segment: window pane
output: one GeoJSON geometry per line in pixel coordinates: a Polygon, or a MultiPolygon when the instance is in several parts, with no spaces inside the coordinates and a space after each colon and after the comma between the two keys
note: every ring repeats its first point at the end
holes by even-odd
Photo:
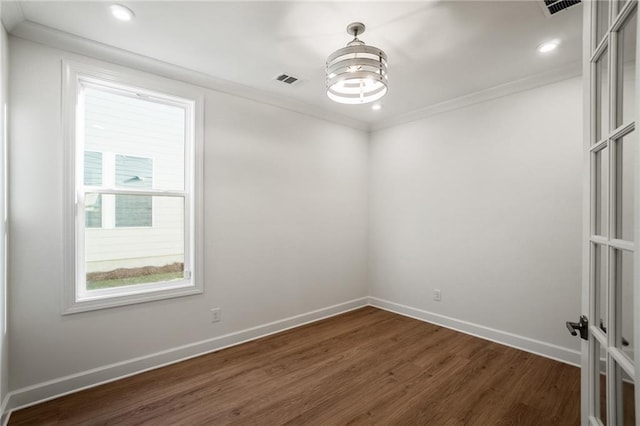
{"type": "Polygon", "coordinates": [[[630,241],[634,241],[634,205],[635,201],[634,188],[635,161],[634,161],[636,145],[636,131],[617,141],[616,142],[616,220],[615,226],[616,234],[616,238],[630,241]]]}
{"type": "Polygon", "coordinates": [[[634,339],[634,329],[633,318],[634,314],[633,303],[634,296],[633,287],[633,252],[616,250],[616,262],[615,277],[617,297],[619,305],[619,321],[621,322],[618,328],[620,335],[621,348],[632,360],[634,357],[633,343],[634,339]]]}
{"type": "Polygon", "coordinates": [[[103,288],[136,285],[152,282],[159,282],[183,279],[184,272],[184,201],[183,197],[157,197],[148,197],[155,208],[155,222],[153,227],[143,228],[119,228],[85,229],[86,267],[87,290],[103,288]]]}
{"type": "Polygon", "coordinates": [[[617,93],[618,97],[617,126],[633,121],[635,112],[635,81],[636,37],[637,14],[635,10],[625,22],[619,33],[618,42],[618,89],[617,93]]]}
{"type": "Polygon", "coordinates": [[[595,118],[596,125],[596,142],[604,138],[608,135],[609,130],[608,126],[609,122],[609,97],[608,54],[608,50],[605,50],[596,63],[596,120],[595,118]]]}
{"type": "Polygon", "coordinates": [[[607,221],[608,199],[609,153],[609,148],[605,148],[595,153],[594,177],[595,181],[595,204],[594,208],[595,222],[595,235],[607,235],[607,221]]]}
{"type": "Polygon", "coordinates": [[[116,208],[115,223],[115,227],[151,227],[153,224],[153,219],[152,196],[126,195],[115,195],[115,210],[116,208]]]}
{"type": "MultiPolygon", "coordinates": [[[[123,161],[125,156],[131,160],[136,157],[140,157],[141,163],[133,166],[143,168],[152,161],[153,167],[153,187],[157,189],[172,190],[184,190],[184,157],[186,130],[185,108],[170,105],[97,88],[88,87],[84,89],[85,121],[85,150],[102,152],[111,156],[113,162],[123,161]]],[[[112,181],[102,183],[107,187],[122,186],[122,182],[118,181],[113,171],[118,165],[111,163],[111,169],[105,171],[112,181]]],[[[143,177],[132,172],[128,178],[143,177]]]]}

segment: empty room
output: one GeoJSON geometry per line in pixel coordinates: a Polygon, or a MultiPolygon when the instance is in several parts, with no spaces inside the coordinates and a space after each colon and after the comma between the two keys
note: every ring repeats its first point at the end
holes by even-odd
{"type": "Polygon", "coordinates": [[[640,349],[640,228],[634,225],[640,209],[640,152],[637,148],[638,86],[638,0],[380,1],[0,1],[0,59],[0,425],[348,425],[640,425],[635,355],[640,349]]]}

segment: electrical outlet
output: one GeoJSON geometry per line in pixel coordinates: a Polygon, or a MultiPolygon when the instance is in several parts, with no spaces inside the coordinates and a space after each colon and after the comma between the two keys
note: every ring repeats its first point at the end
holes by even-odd
{"type": "Polygon", "coordinates": [[[439,289],[434,289],[434,300],[437,301],[441,301],[441,290],[439,289]]]}
{"type": "Polygon", "coordinates": [[[210,310],[211,314],[211,321],[212,323],[219,322],[221,319],[221,309],[219,308],[214,308],[210,310]]]}

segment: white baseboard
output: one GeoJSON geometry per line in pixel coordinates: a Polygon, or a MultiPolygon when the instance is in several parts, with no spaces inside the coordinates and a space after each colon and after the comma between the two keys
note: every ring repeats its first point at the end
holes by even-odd
{"type": "Polygon", "coordinates": [[[580,366],[580,352],[521,336],[441,315],[374,297],[364,297],[236,332],[117,363],[63,377],[9,392],[2,404],[0,425],[5,426],[12,411],[47,401],[55,398],[189,359],[327,318],[369,305],[381,309],[441,326],[572,365],[580,366]]]}
{"type": "Polygon", "coordinates": [[[63,377],[23,388],[8,393],[2,408],[2,420],[8,419],[10,412],[75,392],[110,382],[216,351],[290,329],[366,306],[369,298],[364,297],[280,320],[217,337],[117,363],[63,377]]]}
{"type": "Polygon", "coordinates": [[[369,305],[374,307],[444,327],[528,352],[575,366],[580,366],[581,352],[518,335],[472,323],[400,304],[374,297],[369,297],[369,305]]]}
{"type": "Polygon", "coordinates": [[[3,400],[1,405],[0,408],[0,425],[3,426],[7,426],[10,415],[10,413],[7,409],[7,407],[9,399],[10,394],[7,394],[3,400]]]}

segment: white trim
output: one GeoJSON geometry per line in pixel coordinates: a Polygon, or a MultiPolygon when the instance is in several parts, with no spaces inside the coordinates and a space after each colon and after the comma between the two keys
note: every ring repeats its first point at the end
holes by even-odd
{"type": "Polygon", "coordinates": [[[124,66],[217,91],[266,104],[365,131],[369,128],[368,124],[362,121],[346,117],[342,114],[337,113],[301,102],[282,95],[250,87],[149,57],[141,55],[28,21],[24,21],[12,29],[11,35],[48,46],[124,66]]]}
{"type": "MultiPolygon", "coordinates": [[[[582,83],[583,101],[583,142],[582,177],[582,219],[581,252],[582,256],[581,275],[581,314],[586,315],[591,323],[597,321],[594,316],[595,306],[591,307],[589,302],[592,285],[595,285],[592,279],[591,269],[593,262],[592,256],[594,256],[591,241],[600,242],[598,238],[591,239],[592,232],[595,228],[595,217],[591,215],[592,190],[594,190],[595,182],[591,173],[591,162],[595,161],[591,154],[591,141],[595,134],[595,121],[590,118],[595,115],[591,99],[592,94],[595,90],[595,81],[592,77],[594,66],[590,60],[583,59],[583,79],[582,83]]],[[[592,387],[591,370],[596,368],[599,357],[595,357],[596,345],[593,338],[588,340],[581,340],[581,359],[580,363],[581,371],[581,424],[587,426],[587,423],[592,424],[593,419],[590,415],[594,409],[593,402],[595,398],[595,383],[592,387]]],[[[590,58],[592,54],[592,47],[595,43],[591,14],[594,4],[586,2],[583,7],[583,58],[590,58]]],[[[605,138],[604,147],[608,143],[605,138]]]]}
{"type": "Polygon", "coordinates": [[[476,104],[503,97],[557,82],[581,75],[580,61],[577,61],[560,68],[503,84],[482,90],[449,100],[385,119],[379,121],[372,125],[370,130],[375,131],[422,119],[439,114],[459,109],[476,104]]]}
{"type": "Polygon", "coordinates": [[[6,426],[8,423],[10,416],[11,412],[7,410],[7,408],[10,396],[10,393],[8,393],[3,400],[1,405],[0,408],[0,425],[2,426],[6,426]]]}
{"type": "Polygon", "coordinates": [[[497,343],[575,366],[579,366],[580,352],[529,338],[400,304],[374,297],[364,297],[338,304],[216,337],[85,371],[22,388],[8,393],[2,406],[2,420],[7,420],[11,412],[76,392],[207,354],[301,326],[367,306],[371,306],[401,315],[437,325],[497,343]]]}
{"type": "Polygon", "coordinates": [[[546,5],[543,0],[539,0],[535,2],[540,6],[540,7],[542,14],[548,19],[552,17],[553,16],[546,5]]]}
{"type": "MultiPolygon", "coordinates": [[[[640,327],[638,327],[640,321],[640,250],[635,250],[633,254],[634,275],[633,280],[634,332],[634,350],[635,358],[634,367],[637,362],[640,351],[640,327]]],[[[634,213],[637,218],[637,213],[640,209],[640,150],[636,149],[634,161],[634,183],[635,187],[634,192],[634,213]]],[[[638,60],[640,53],[640,36],[638,32],[640,29],[640,19],[637,19],[636,28],[636,55],[635,84],[636,84],[634,96],[636,105],[640,100],[640,88],[637,83],[640,82],[640,67],[638,67],[638,60]]],[[[635,406],[636,416],[640,413],[640,392],[637,391],[638,387],[636,387],[634,406],[635,406]]],[[[640,242],[640,227],[636,223],[634,233],[634,242],[640,242]]],[[[636,106],[634,117],[634,121],[636,124],[640,123],[640,108],[636,106]]],[[[635,377],[633,377],[636,384],[640,382],[640,366],[635,368],[635,377]]],[[[640,9],[636,4],[636,18],[640,13],[640,9]]],[[[637,425],[640,420],[636,420],[637,425]]]]}
{"type": "Polygon", "coordinates": [[[602,426],[602,424],[599,420],[592,416],[589,416],[588,418],[589,422],[589,426],[602,426]]]}
{"type": "Polygon", "coordinates": [[[92,58],[125,66],[164,77],[200,86],[205,88],[251,100],[365,131],[375,131],[420,119],[550,84],[581,75],[581,62],[577,61],[560,68],[534,75],[486,89],[385,119],[372,124],[345,116],[341,114],[278,94],[250,87],[149,57],[144,56],[25,20],[13,28],[11,35],[20,38],[92,58]]]}
{"type": "Polygon", "coordinates": [[[522,336],[473,323],[430,312],[420,309],[374,297],[369,297],[369,305],[378,308],[447,328],[507,346],[575,366],[580,367],[580,352],[559,346],[522,336]]]}
{"type": "Polygon", "coordinates": [[[265,324],[194,343],[181,346],[120,362],[55,379],[9,392],[7,396],[8,401],[4,407],[3,413],[17,410],[89,388],[155,369],[244,343],[354,310],[366,306],[369,298],[363,297],[265,324]]]}

